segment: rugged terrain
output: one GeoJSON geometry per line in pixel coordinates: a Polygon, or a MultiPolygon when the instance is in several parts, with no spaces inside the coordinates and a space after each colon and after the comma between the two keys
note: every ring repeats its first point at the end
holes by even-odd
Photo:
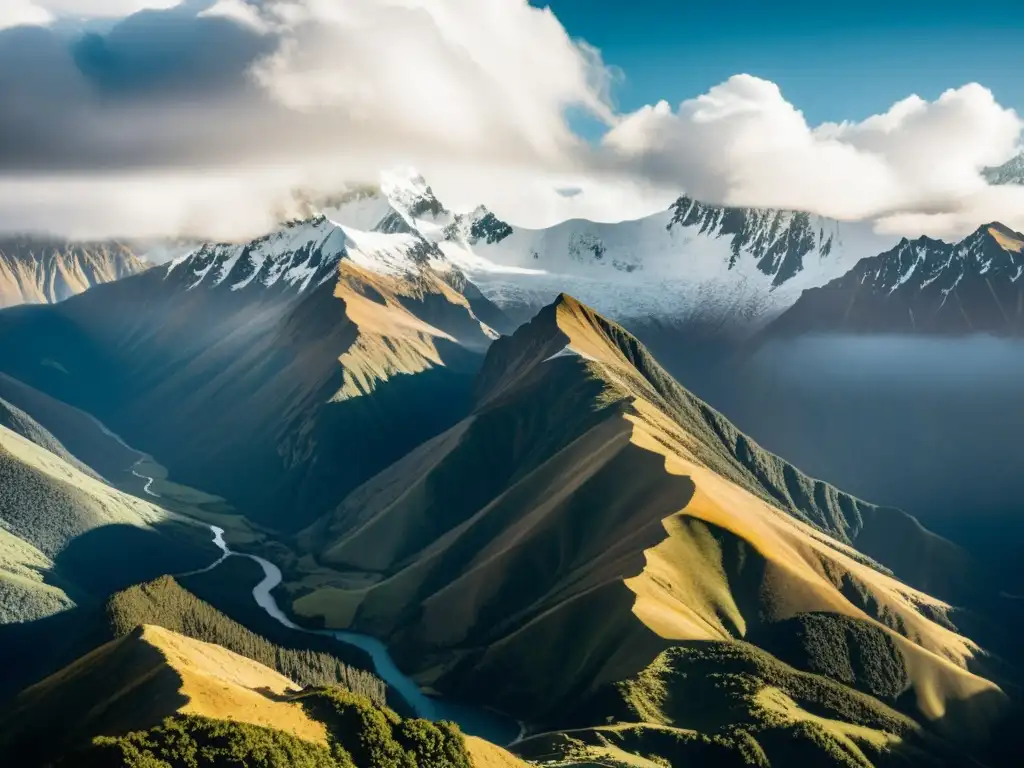
{"type": "Polygon", "coordinates": [[[495,746],[464,738],[452,725],[405,719],[367,698],[340,688],[304,688],[265,666],[213,644],[198,641],[155,625],[143,625],[121,638],[104,645],[22,693],[5,713],[0,733],[0,753],[22,765],[49,763],[71,766],[167,765],[190,759],[210,766],[249,764],[332,767],[430,765],[440,768],[488,768],[505,757],[508,765],[517,764],[514,758],[495,746]],[[53,722],[71,724],[55,730],[53,722]]]}
{"type": "Polygon", "coordinates": [[[191,543],[198,532],[195,525],[166,510],[110,487],[102,478],[65,451],[60,443],[26,414],[0,401],[0,416],[19,431],[0,425],[0,624],[36,620],[71,607],[77,603],[104,597],[111,589],[130,584],[134,579],[156,576],[166,568],[190,568],[203,560],[203,549],[191,543]],[[111,552],[119,552],[112,564],[111,552]]]}
{"type": "Polygon", "coordinates": [[[715,208],[685,198],[649,221],[603,225],[573,221],[539,234],[512,227],[485,210],[450,213],[421,178],[411,174],[310,204],[310,216],[248,243],[198,244],[163,265],[50,305],[0,311],[0,587],[0,648],[23,661],[0,695],[37,683],[6,706],[0,742],[18,755],[34,744],[71,764],[120,765],[132,754],[163,761],[179,747],[218,756],[268,754],[281,765],[524,765],[853,765],[1012,765],[1020,679],[1012,585],[985,561],[896,508],[869,503],[808,475],[769,451],[673,378],[637,336],[554,285],[578,287],[668,354],[674,372],[706,367],[695,349],[709,339],[735,391],[759,392],[735,346],[767,323],[767,351],[796,316],[795,337],[842,333],[960,337],[977,328],[1013,336],[1004,310],[1016,289],[1022,236],[991,224],[958,245],[909,240],[848,270],[863,241],[845,227],[798,213],[715,208]],[[379,657],[296,626],[360,632],[383,641],[401,670],[455,707],[491,708],[522,722],[524,734],[510,752],[388,711],[382,681],[367,672],[379,657]],[[233,551],[259,554],[284,572],[275,614],[252,598],[263,567],[237,556],[213,567],[212,524],[223,527],[233,551]],[[58,741],[40,735],[58,715],[74,723],[58,741]],[[946,311],[956,297],[985,311],[946,311]],[[932,324],[898,324],[923,312],[932,324]]]}
{"type": "Polygon", "coordinates": [[[789,307],[806,288],[819,286],[847,272],[860,258],[876,254],[890,243],[863,225],[845,224],[801,212],[713,206],[682,196],[666,210],[639,220],[611,223],[571,220],[540,231],[505,222],[483,206],[467,213],[449,210],[420,175],[410,170],[385,174],[381,186],[361,188],[336,199],[318,201],[318,208],[345,224],[362,228],[385,220],[413,230],[439,247],[487,297],[518,322],[524,322],[563,291],[570,292],[611,318],[652,339],[671,332],[676,341],[696,345],[745,337],[789,307]]]}

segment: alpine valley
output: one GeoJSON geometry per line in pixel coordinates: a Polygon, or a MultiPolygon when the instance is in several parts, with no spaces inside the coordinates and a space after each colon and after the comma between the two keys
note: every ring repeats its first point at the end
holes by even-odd
{"type": "Polygon", "coordinates": [[[545,230],[520,229],[485,209],[451,212],[417,173],[402,171],[308,204],[308,214],[250,242],[135,246],[12,240],[0,254],[0,330],[0,649],[6,662],[0,689],[0,759],[13,766],[342,766],[358,768],[580,766],[927,766],[999,768],[1021,763],[1024,576],[1018,565],[1024,308],[1024,236],[994,221],[957,244],[924,238],[889,242],[868,228],[798,212],[716,207],[685,197],[650,218],[611,224],[571,220],[545,230]]]}

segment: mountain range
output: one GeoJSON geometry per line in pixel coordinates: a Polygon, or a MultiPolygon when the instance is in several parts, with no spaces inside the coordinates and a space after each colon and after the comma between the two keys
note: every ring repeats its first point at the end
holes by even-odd
{"type": "Polygon", "coordinates": [[[845,275],[817,288],[809,289],[773,323],[770,331],[785,334],[816,332],[960,334],[985,333],[1020,337],[1024,327],[1024,236],[996,222],[985,225],[963,240],[952,244],[924,237],[912,241],[905,238],[893,249],[861,261],[845,275]]]}
{"type": "Polygon", "coordinates": [[[147,265],[127,246],[114,242],[76,242],[28,236],[0,239],[0,307],[29,303],[55,303],[82,292],[93,286],[109,282],[144,271],[147,265]]]}
{"type": "MultiPolygon", "coordinates": [[[[246,243],[205,243],[156,266],[51,303],[0,310],[0,649],[21,663],[0,691],[0,754],[23,765],[173,765],[185,749],[217,765],[261,754],[272,765],[378,766],[669,765],[1003,766],[1020,760],[1019,586],[977,550],[890,505],[873,503],[809,475],[733,423],[731,411],[687,387],[695,344],[716,346],[718,363],[699,384],[725,403],[758,387],[752,361],[794,338],[909,335],[915,340],[1019,332],[1003,314],[1017,289],[1021,235],[992,223],[955,246],[926,239],[872,251],[870,232],[795,212],[719,208],[682,198],[661,215],[619,224],[569,222],[542,232],[518,229],[485,210],[451,213],[420,176],[409,172],[311,204],[310,215],[246,243]],[[421,719],[444,711],[466,730],[421,719]]],[[[966,457],[958,480],[969,487],[974,474],[966,457]]],[[[813,379],[813,367],[792,366],[795,376],[813,379]]]]}

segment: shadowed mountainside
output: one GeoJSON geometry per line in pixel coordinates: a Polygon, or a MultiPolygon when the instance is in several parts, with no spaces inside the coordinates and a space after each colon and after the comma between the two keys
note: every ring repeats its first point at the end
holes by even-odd
{"type": "Polygon", "coordinates": [[[501,313],[454,272],[434,271],[428,246],[406,235],[373,235],[382,263],[369,262],[349,239],[351,233],[318,218],[246,246],[206,246],[183,260],[94,290],[52,307],[18,307],[0,313],[0,369],[32,388],[94,414],[135,445],[158,457],[177,479],[222,496],[250,513],[283,527],[298,527],[353,487],[459,419],[467,410],[472,377],[496,331],[478,319],[477,311],[496,323],[506,323],[501,313]],[[295,247],[287,244],[304,233],[327,239],[295,247]]]}
{"type": "Polygon", "coordinates": [[[995,221],[982,227],[959,243],[951,244],[925,237],[912,241],[905,239],[888,252],[862,260],[846,274],[821,287],[809,289],[762,333],[763,338],[818,332],[965,334],[988,332],[998,335],[1020,336],[1024,331],[1024,281],[1019,280],[1024,270],[1024,236],[995,221]]]}

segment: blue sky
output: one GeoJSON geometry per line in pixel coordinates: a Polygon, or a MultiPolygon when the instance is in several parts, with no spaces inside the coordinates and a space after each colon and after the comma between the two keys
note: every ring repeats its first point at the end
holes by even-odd
{"type": "Polygon", "coordinates": [[[932,100],[945,89],[976,81],[990,88],[1001,103],[1024,113],[1024,2],[977,1],[952,3],[941,0],[842,0],[838,3],[798,0],[686,3],[670,0],[532,0],[535,6],[549,5],[572,36],[582,38],[601,50],[606,62],[623,70],[624,78],[613,91],[618,105],[624,112],[664,98],[674,105],[742,71],[777,82],[788,100],[804,111],[811,125],[829,120],[860,119],[887,109],[892,103],[913,93],[932,100]]]}

